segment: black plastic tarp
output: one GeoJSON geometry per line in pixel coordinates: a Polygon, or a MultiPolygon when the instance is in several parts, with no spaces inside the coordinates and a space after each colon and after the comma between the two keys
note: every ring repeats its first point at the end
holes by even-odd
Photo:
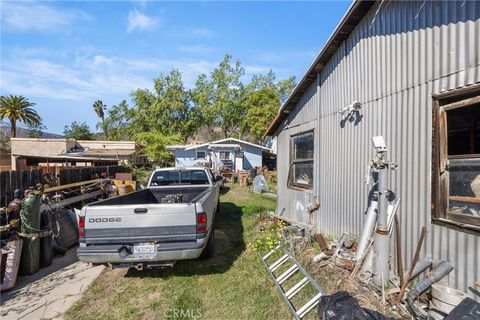
{"type": "Polygon", "coordinates": [[[355,298],[345,291],[340,291],[328,296],[323,296],[320,298],[320,302],[318,306],[318,311],[319,319],[326,320],[386,320],[395,319],[387,317],[380,313],[360,306],[356,298],[355,298]]]}

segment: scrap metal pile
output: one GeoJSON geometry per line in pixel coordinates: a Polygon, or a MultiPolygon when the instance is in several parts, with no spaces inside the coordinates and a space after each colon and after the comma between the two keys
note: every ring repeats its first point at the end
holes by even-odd
{"type": "MultiPolygon", "coordinates": [[[[408,269],[404,270],[402,255],[402,242],[400,236],[400,218],[397,213],[400,200],[397,194],[388,189],[388,172],[396,169],[397,165],[387,160],[387,148],[382,136],[372,138],[376,155],[370,164],[366,180],[368,184],[373,175],[376,188],[370,197],[363,230],[358,240],[345,232],[340,238],[327,243],[323,235],[303,227],[291,226],[281,229],[283,245],[294,254],[302,255],[310,247],[313,239],[318,245],[321,252],[311,257],[311,262],[319,267],[335,268],[343,271],[345,283],[354,283],[353,288],[363,287],[362,291],[371,292],[370,297],[378,300],[379,306],[388,306],[391,311],[404,318],[429,319],[455,319],[465,316],[469,319],[480,319],[480,304],[467,296],[468,294],[447,286],[448,276],[454,268],[448,261],[432,259],[428,257],[419,257],[427,231],[426,227],[422,228],[414,257],[408,269]],[[390,267],[393,263],[393,257],[395,257],[397,269],[394,273],[390,267]],[[394,247],[395,255],[389,251],[394,247]]],[[[355,313],[357,319],[387,319],[383,315],[360,307],[354,298],[347,293],[340,291],[327,298],[323,297],[319,300],[319,317],[325,319],[347,319],[355,313]],[[344,306],[351,306],[354,301],[357,306],[352,309],[344,306]]],[[[475,295],[480,296],[480,292],[472,286],[468,289],[475,295]]],[[[471,284],[480,288],[479,283],[471,284]]]]}
{"type": "Polygon", "coordinates": [[[54,253],[62,254],[78,243],[78,221],[75,207],[81,206],[90,201],[95,201],[99,198],[104,198],[116,193],[116,189],[112,184],[112,179],[98,179],[59,186],[43,185],[39,184],[24,191],[16,190],[14,194],[14,200],[9,203],[7,207],[0,209],[1,266],[0,275],[1,291],[9,290],[15,286],[17,275],[29,275],[35,273],[41,268],[51,266],[54,253]]]}

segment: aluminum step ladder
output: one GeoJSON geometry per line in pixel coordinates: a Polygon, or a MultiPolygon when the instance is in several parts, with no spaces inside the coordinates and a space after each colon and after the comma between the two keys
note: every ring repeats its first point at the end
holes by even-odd
{"type": "Polygon", "coordinates": [[[279,245],[263,256],[259,253],[258,254],[267,270],[287,303],[288,306],[297,320],[301,319],[309,313],[314,308],[318,305],[321,296],[325,295],[324,291],[308,273],[304,269],[291,253],[281,245],[279,245]],[[311,284],[318,293],[301,307],[297,310],[290,300],[308,284],[311,284]],[[302,273],[304,277],[297,283],[287,290],[282,285],[287,279],[298,272],[302,273]],[[277,251],[282,251],[284,254],[277,260],[271,264],[267,264],[267,260],[277,251]],[[291,265],[288,269],[278,276],[275,276],[274,272],[287,262],[291,265]]]}

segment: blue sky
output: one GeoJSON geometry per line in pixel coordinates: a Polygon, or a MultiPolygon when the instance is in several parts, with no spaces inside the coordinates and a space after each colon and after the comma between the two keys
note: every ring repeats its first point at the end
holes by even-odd
{"type": "Polygon", "coordinates": [[[301,77],[332,32],[350,5],[350,1],[286,2],[229,2],[91,1],[74,2],[70,1],[53,2],[39,1],[12,2],[0,0],[1,22],[0,67],[0,94],[24,95],[37,104],[36,108],[50,132],[61,133],[65,125],[75,121],[86,121],[93,129],[98,120],[92,109],[92,102],[100,98],[108,107],[124,98],[130,101],[128,93],[137,88],[151,88],[153,78],[174,68],[181,70],[186,87],[192,87],[199,73],[209,73],[226,53],[241,61],[246,70],[246,81],[254,74],[265,73],[272,69],[280,80],[292,76],[301,77]]]}

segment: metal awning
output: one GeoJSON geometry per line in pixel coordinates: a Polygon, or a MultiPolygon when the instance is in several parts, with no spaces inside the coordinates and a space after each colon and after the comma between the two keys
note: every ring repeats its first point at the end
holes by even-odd
{"type": "Polygon", "coordinates": [[[237,144],[209,144],[209,148],[213,149],[218,148],[223,148],[221,149],[230,148],[237,149],[241,149],[241,146],[237,144]]]}

